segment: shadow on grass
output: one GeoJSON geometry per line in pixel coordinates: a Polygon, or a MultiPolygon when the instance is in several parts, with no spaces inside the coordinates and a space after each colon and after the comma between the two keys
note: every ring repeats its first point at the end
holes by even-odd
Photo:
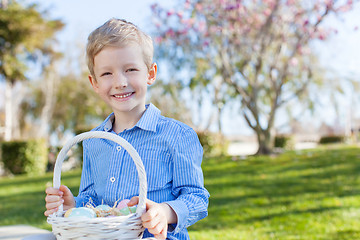
{"type": "MultiPolygon", "coordinates": [[[[250,158],[234,162],[225,158],[208,161],[204,171],[206,187],[211,194],[208,217],[191,227],[192,230],[235,228],[258,222],[271,222],[274,218],[287,219],[297,219],[301,222],[303,217],[309,214],[316,216],[326,216],[338,211],[349,209],[349,206],[338,205],[335,199],[360,196],[360,178],[358,174],[360,170],[360,157],[359,150],[355,148],[347,150],[315,151],[313,153],[300,155],[294,152],[280,156],[274,159],[269,157],[250,158]],[[324,198],[328,200],[324,205],[324,198]]],[[[359,234],[356,232],[337,232],[341,239],[340,234],[359,234]]]]}
{"type": "Polygon", "coordinates": [[[31,178],[31,183],[38,184],[50,181],[52,180],[52,175],[46,174],[46,175],[35,177],[31,177],[23,175],[22,176],[10,177],[5,179],[1,179],[0,186],[1,187],[8,187],[22,185],[28,183],[29,183],[29,178],[31,178]]]}
{"type": "MultiPolygon", "coordinates": [[[[360,187],[356,182],[360,183],[360,179],[357,174],[350,165],[347,169],[333,170],[326,171],[325,173],[304,176],[288,177],[283,177],[279,176],[274,178],[264,179],[254,177],[256,173],[249,179],[246,176],[242,178],[241,174],[231,176],[227,174],[227,178],[232,178],[233,180],[225,182],[208,184],[206,186],[210,193],[216,194],[224,189],[239,192],[238,200],[242,200],[250,198],[265,197],[274,199],[284,197],[295,196],[303,196],[306,194],[316,194],[326,196],[336,196],[340,197],[360,195],[360,187]],[[356,176],[353,178],[350,176],[356,176]]],[[[218,204],[222,204],[221,200],[218,204]]]]}
{"type": "MultiPolygon", "coordinates": [[[[343,213],[349,211],[350,207],[360,207],[360,192],[360,161],[359,148],[346,150],[316,151],[299,154],[295,152],[289,153],[273,158],[264,156],[256,157],[250,157],[246,160],[233,161],[229,158],[216,158],[205,160],[203,165],[206,187],[210,193],[209,216],[189,228],[189,230],[200,231],[208,231],[230,229],[236,231],[240,229],[250,232],[255,231],[259,234],[276,231],[277,224],[283,225],[290,232],[283,231],[286,236],[297,234],[303,231],[312,236],[317,234],[301,227],[306,227],[310,217],[312,223],[319,221],[319,226],[326,229],[328,222],[328,217],[333,217],[340,225],[327,240],[338,239],[360,239],[358,229],[347,228],[348,220],[343,213]],[[300,222],[300,227],[295,226],[300,222]]],[[[4,188],[3,195],[0,195],[0,211],[2,215],[0,225],[17,224],[30,224],[34,226],[43,226],[47,219],[43,216],[45,192],[34,186],[32,190],[25,187],[42,184],[53,180],[51,174],[31,179],[21,177],[8,180],[0,179],[0,188],[4,188]],[[6,194],[6,188],[11,189],[15,194],[6,194]],[[17,186],[21,186],[22,191],[14,191],[17,186]]],[[[62,181],[68,185],[72,191],[77,191],[80,178],[80,171],[63,174],[62,181]]],[[[352,224],[359,219],[353,214],[352,224]]]]}
{"type": "MultiPolygon", "coordinates": [[[[0,202],[2,203],[0,206],[1,217],[0,220],[0,225],[27,224],[35,226],[41,226],[46,224],[46,218],[43,214],[45,210],[45,189],[41,191],[33,191],[25,193],[14,194],[0,197],[0,202]]],[[[69,189],[77,189],[79,185],[69,185],[69,189]]]]}
{"type": "Polygon", "coordinates": [[[244,220],[243,223],[251,223],[259,221],[263,221],[278,217],[283,217],[291,215],[297,215],[309,213],[314,214],[325,212],[342,209],[346,209],[342,207],[321,207],[319,208],[312,208],[301,210],[283,211],[285,212],[271,214],[267,214],[260,216],[255,217],[251,217],[249,218],[244,220]]]}
{"type": "MultiPolygon", "coordinates": [[[[209,211],[209,216],[191,227],[192,230],[210,230],[226,228],[235,228],[241,225],[247,225],[271,220],[275,218],[280,218],[285,219],[290,216],[298,217],[305,216],[308,214],[320,214],[343,209],[348,209],[348,207],[336,206],[321,206],[323,207],[304,206],[303,209],[293,209],[289,210],[286,206],[288,206],[293,202],[286,200],[275,200],[266,204],[256,204],[252,203],[246,199],[235,197],[228,197],[226,198],[218,198],[210,200],[209,211]],[[282,207],[286,207],[283,210],[282,207]]],[[[251,198],[256,197],[254,194],[251,198]]]]}
{"type": "Polygon", "coordinates": [[[351,240],[360,239],[360,231],[349,230],[345,230],[343,231],[337,231],[337,232],[332,234],[332,236],[328,238],[328,240],[332,240],[347,239],[351,240]]]}
{"type": "Polygon", "coordinates": [[[2,216],[0,220],[0,225],[23,224],[40,224],[44,221],[47,221],[43,213],[45,210],[45,196],[44,191],[32,192],[19,194],[15,194],[10,196],[0,198],[0,202],[5,203],[0,206],[0,209],[2,216]],[[6,203],[5,202],[6,197],[6,203]]]}
{"type": "MultiPolygon", "coordinates": [[[[12,178],[1,179],[0,186],[1,190],[0,199],[0,213],[1,211],[0,225],[26,224],[39,227],[46,226],[46,218],[43,214],[45,210],[45,190],[47,183],[52,182],[53,174],[49,173],[40,177],[16,176],[12,178]]],[[[66,184],[73,192],[73,194],[77,195],[80,179],[80,171],[78,170],[71,172],[62,173],[62,183],[66,184]]]]}
{"type": "MultiPolygon", "coordinates": [[[[7,187],[16,186],[30,183],[33,184],[45,184],[48,182],[52,182],[53,180],[53,173],[46,173],[45,175],[37,176],[28,176],[24,175],[12,177],[4,178],[0,179],[0,187],[7,187]]],[[[65,181],[67,180],[79,178],[81,173],[81,170],[77,170],[70,172],[65,173],[67,174],[62,174],[61,179],[65,181]]]]}

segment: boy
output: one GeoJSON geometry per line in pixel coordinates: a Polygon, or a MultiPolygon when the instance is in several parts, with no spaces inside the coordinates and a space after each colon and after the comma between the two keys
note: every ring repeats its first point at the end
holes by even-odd
{"type": "MultiPolygon", "coordinates": [[[[155,82],[157,71],[157,64],[152,62],[153,52],[153,44],[151,38],[141,31],[134,24],[118,19],[111,19],[95,30],[89,36],[86,52],[88,65],[90,73],[89,80],[95,92],[111,107],[113,111],[102,124],[93,130],[111,132],[122,137],[132,144],[139,154],[144,164],[147,176],[148,188],[146,211],[141,218],[145,229],[144,238],[153,236],[158,239],[190,239],[186,228],[207,215],[209,193],[204,187],[201,167],[202,155],[202,148],[196,134],[191,128],[180,122],[161,116],[159,110],[152,104],[145,105],[147,87],[155,82]]],[[[88,139],[83,142],[84,152],[84,159],[79,194],[76,198],[67,187],[63,186],[58,189],[46,188],[46,210],[44,214],[48,216],[56,211],[63,202],[65,210],[75,206],[82,206],[88,202],[90,198],[97,204],[105,203],[111,206],[117,199],[131,199],[129,206],[136,205],[138,201],[138,181],[135,167],[129,155],[119,146],[111,141],[103,139],[88,139]]]]}

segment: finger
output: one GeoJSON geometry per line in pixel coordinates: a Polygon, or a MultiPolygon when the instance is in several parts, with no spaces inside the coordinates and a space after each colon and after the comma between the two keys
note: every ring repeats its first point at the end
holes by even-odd
{"type": "Polygon", "coordinates": [[[164,221],[165,220],[161,218],[160,215],[155,215],[157,216],[153,217],[148,221],[143,221],[143,225],[145,228],[149,228],[150,229],[154,228],[160,223],[164,221]]]}
{"type": "Polygon", "coordinates": [[[45,197],[45,201],[48,203],[57,202],[62,200],[62,198],[60,196],[56,195],[48,195],[45,197]]]}
{"type": "Polygon", "coordinates": [[[50,195],[57,195],[62,196],[64,193],[58,189],[50,187],[48,188],[46,188],[45,192],[50,195]]]}
{"type": "Polygon", "coordinates": [[[155,202],[148,199],[146,199],[146,208],[147,210],[153,208],[153,207],[158,205],[159,204],[155,202]]]}
{"type": "Polygon", "coordinates": [[[137,205],[139,201],[139,197],[137,196],[134,197],[133,196],[127,204],[128,206],[132,206],[137,205]]]}
{"type": "Polygon", "coordinates": [[[56,212],[57,210],[58,212],[58,208],[53,208],[55,209],[46,210],[44,213],[45,216],[48,216],[56,212]]]}
{"type": "Polygon", "coordinates": [[[47,207],[45,208],[49,210],[52,209],[57,208],[64,202],[62,199],[59,201],[50,203],[46,203],[45,207],[47,207]]]}
{"type": "Polygon", "coordinates": [[[164,227],[162,232],[161,233],[161,234],[164,238],[165,240],[167,236],[168,226],[168,224],[166,223],[164,227]]]}
{"type": "Polygon", "coordinates": [[[154,235],[155,239],[164,240],[167,238],[165,237],[161,234],[157,234],[159,235],[154,235]]]}
{"type": "Polygon", "coordinates": [[[141,219],[144,223],[145,222],[149,221],[155,218],[159,213],[161,209],[159,209],[159,206],[154,205],[154,206],[148,209],[147,212],[142,215],[141,219]]]}
{"type": "Polygon", "coordinates": [[[165,240],[167,235],[167,233],[160,233],[162,234],[157,234],[153,236],[157,239],[165,240]]]}
{"type": "Polygon", "coordinates": [[[66,195],[71,195],[72,194],[70,189],[66,186],[65,185],[61,185],[59,188],[59,191],[63,192],[65,196],[66,195]]]}
{"type": "Polygon", "coordinates": [[[158,236],[160,240],[161,239],[165,239],[166,237],[167,228],[166,227],[164,223],[165,222],[158,222],[160,223],[156,225],[156,226],[152,228],[148,228],[148,231],[155,236],[158,236]]]}

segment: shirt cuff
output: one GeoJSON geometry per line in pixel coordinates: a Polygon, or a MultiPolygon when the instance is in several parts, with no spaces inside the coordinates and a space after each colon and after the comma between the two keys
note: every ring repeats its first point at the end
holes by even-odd
{"type": "Polygon", "coordinates": [[[180,232],[185,228],[187,227],[186,224],[186,219],[187,219],[189,215],[189,211],[187,206],[183,201],[177,200],[172,201],[164,202],[167,204],[173,209],[177,217],[177,224],[171,224],[169,227],[168,232],[176,234],[180,232]]]}

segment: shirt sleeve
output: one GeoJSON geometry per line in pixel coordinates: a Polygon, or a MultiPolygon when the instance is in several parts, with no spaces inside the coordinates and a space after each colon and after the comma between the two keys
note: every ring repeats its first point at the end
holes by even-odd
{"type": "Polygon", "coordinates": [[[86,140],[84,141],[83,142],[83,165],[80,184],[79,193],[77,197],[75,197],[76,205],[76,207],[82,207],[86,205],[87,203],[94,202],[95,206],[99,204],[95,202],[97,198],[96,195],[94,188],[94,184],[90,166],[91,164],[89,157],[88,150],[88,145],[86,140]]]}
{"type": "Polygon", "coordinates": [[[173,154],[173,185],[172,194],[178,197],[175,200],[166,202],[175,212],[178,220],[176,225],[170,226],[169,231],[172,232],[177,233],[188,227],[198,221],[204,218],[208,215],[208,204],[209,192],[204,187],[203,173],[201,167],[203,150],[196,133],[193,129],[187,129],[181,134],[179,134],[173,154]]]}

